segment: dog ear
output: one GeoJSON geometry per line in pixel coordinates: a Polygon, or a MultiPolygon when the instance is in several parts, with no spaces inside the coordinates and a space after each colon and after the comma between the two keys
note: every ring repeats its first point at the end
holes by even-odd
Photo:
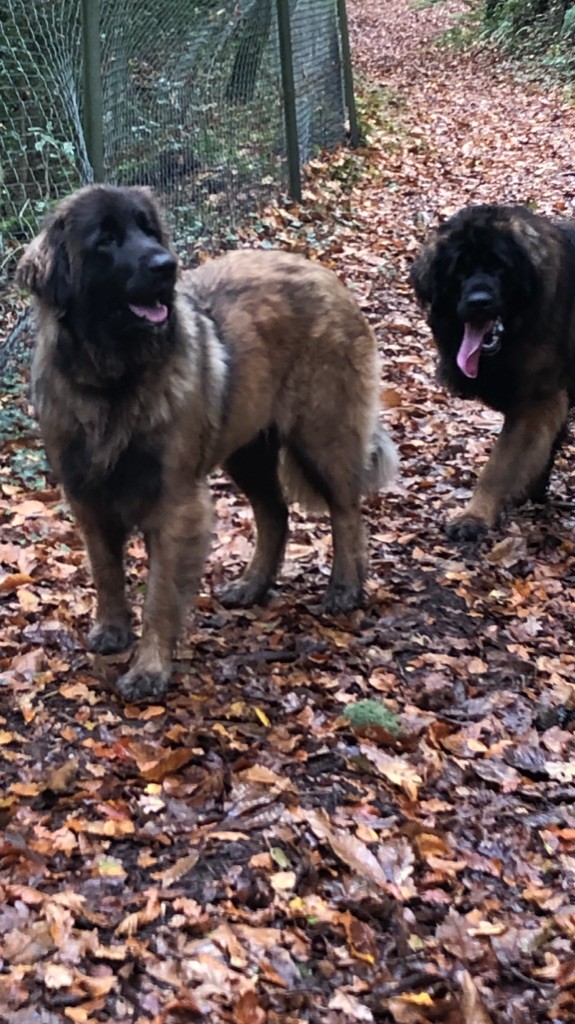
{"type": "Polygon", "coordinates": [[[64,216],[56,214],[43,228],[28,246],[16,269],[16,283],[21,287],[26,289],[61,315],[66,312],[72,297],[72,290],[70,264],[66,245],[64,216]]]}
{"type": "Polygon", "coordinates": [[[437,250],[437,241],[434,240],[425,247],[420,255],[411,266],[409,277],[410,283],[416,294],[418,301],[424,308],[431,305],[433,297],[432,272],[437,250]]]}

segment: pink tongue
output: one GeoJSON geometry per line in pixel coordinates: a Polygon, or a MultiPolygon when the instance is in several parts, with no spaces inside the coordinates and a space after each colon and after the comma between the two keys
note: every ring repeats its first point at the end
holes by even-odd
{"type": "Polygon", "coordinates": [[[458,351],[456,359],[459,368],[468,378],[476,378],[478,374],[479,361],[481,350],[485,336],[490,329],[494,326],[494,321],[490,321],[480,326],[467,323],[465,324],[463,340],[458,351]]]}
{"type": "Polygon", "coordinates": [[[144,306],[129,304],[129,308],[135,315],[152,323],[157,324],[163,323],[167,319],[168,313],[167,306],[158,302],[153,306],[144,306]]]}

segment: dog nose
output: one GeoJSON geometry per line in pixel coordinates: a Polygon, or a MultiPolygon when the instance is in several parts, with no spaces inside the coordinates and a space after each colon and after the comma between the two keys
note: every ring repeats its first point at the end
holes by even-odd
{"type": "Polygon", "coordinates": [[[152,254],[148,261],[148,267],[154,274],[154,276],[166,278],[172,276],[175,272],[177,264],[174,256],[166,250],[152,254]]]}
{"type": "Polygon", "coordinates": [[[470,293],[466,298],[466,304],[469,309],[480,311],[483,309],[489,308],[493,303],[493,296],[488,290],[479,289],[470,293]]]}

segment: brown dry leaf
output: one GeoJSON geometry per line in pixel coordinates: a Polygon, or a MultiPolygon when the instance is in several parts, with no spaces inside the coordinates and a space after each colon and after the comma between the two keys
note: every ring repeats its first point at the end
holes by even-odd
{"type": "Polygon", "coordinates": [[[402,757],[389,755],[379,748],[362,742],[360,749],[363,755],[371,761],[383,777],[396,786],[401,787],[410,799],[416,801],[418,794],[418,789],[422,782],[422,778],[415,768],[402,757]]]}
{"type": "Polygon", "coordinates": [[[150,923],[158,918],[162,912],[162,908],[156,891],[149,895],[145,908],[130,914],[119,923],[115,930],[115,934],[119,936],[132,936],[142,927],[150,923]]]}
{"type": "Polygon", "coordinates": [[[388,889],[388,884],[386,876],[381,866],[376,858],[366,845],[348,833],[334,832],[331,827],[327,818],[318,811],[302,809],[299,813],[310,825],[317,837],[328,842],[337,856],[362,877],[379,888],[388,889]]]}
{"type": "Polygon", "coordinates": [[[270,875],[270,883],[273,889],[279,893],[293,892],[297,883],[297,874],[293,871],[278,871],[270,875]]]}
{"type": "Polygon", "coordinates": [[[49,925],[46,921],[39,920],[28,926],[25,931],[15,928],[4,937],[3,946],[4,957],[9,963],[18,964],[25,964],[34,963],[42,959],[56,947],[49,925]]]}
{"type": "Polygon", "coordinates": [[[239,939],[235,929],[225,923],[218,926],[211,934],[211,941],[219,947],[227,952],[232,967],[244,969],[247,967],[249,960],[246,950],[239,939]]]}
{"type": "Polygon", "coordinates": [[[555,762],[547,761],[544,766],[546,771],[550,778],[565,783],[572,783],[575,779],[575,762],[555,762]]]}
{"type": "Polygon", "coordinates": [[[282,937],[282,932],[273,928],[257,927],[243,924],[236,927],[237,933],[245,944],[249,946],[252,951],[256,953],[266,948],[266,950],[275,948],[282,937]]]}
{"type": "Polygon", "coordinates": [[[151,877],[155,880],[160,880],[165,888],[166,888],[183,877],[194,868],[198,861],[200,856],[199,852],[195,852],[185,857],[179,859],[169,868],[160,872],[152,872],[151,877]]]}
{"type": "MultiPolygon", "coordinates": [[[[429,1024],[430,1017],[425,1014],[425,1008],[433,1009],[433,1001],[427,992],[423,992],[394,997],[386,1001],[386,1009],[391,1013],[396,1024],[429,1024]]],[[[446,1018],[442,1016],[437,1019],[442,1021],[446,1018]]],[[[457,1024],[464,1024],[461,1021],[457,1024]]]]}
{"type": "Polygon", "coordinates": [[[395,388],[384,388],[381,392],[381,400],[383,408],[390,409],[401,407],[405,400],[401,394],[395,388]]]}
{"type": "Polygon", "coordinates": [[[5,593],[5,594],[16,591],[20,587],[31,584],[35,582],[31,577],[26,574],[20,573],[16,573],[4,577],[0,582],[0,593],[5,593]]]}
{"type": "Polygon", "coordinates": [[[33,499],[28,499],[13,507],[14,516],[12,521],[15,526],[21,525],[28,519],[47,516],[52,514],[44,503],[33,499]]]}
{"type": "Polygon", "coordinates": [[[16,566],[20,567],[20,563],[23,553],[22,547],[20,545],[11,543],[0,543],[0,563],[11,566],[16,566]]]}
{"type": "Polygon", "coordinates": [[[476,657],[469,659],[466,664],[467,671],[472,675],[484,675],[489,669],[488,664],[480,658],[476,657]]]}
{"type": "Polygon", "coordinates": [[[402,837],[379,844],[377,854],[378,861],[383,868],[388,882],[387,888],[391,895],[400,900],[410,900],[417,894],[413,879],[414,864],[415,860],[413,849],[410,843],[402,837]]]}
{"type": "Polygon", "coordinates": [[[93,951],[93,957],[100,958],[105,960],[120,961],[124,961],[126,958],[128,949],[127,945],[118,943],[118,944],[111,946],[98,945],[93,951]]]}
{"type": "Polygon", "coordinates": [[[79,761],[75,758],[71,758],[58,767],[49,772],[47,776],[44,789],[55,794],[62,794],[70,792],[77,775],[79,767],[79,761]]]}
{"type": "Polygon", "coordinates": [[[266,1018],[266,1014],[260,1003],[257,993],[253,990],[247,990],[239,998],[234,1009],[234,1020],[235,1024],[265,1024],[266,1018]]]}
{"type": "Polygon", "coordinates": [[[72,971],[63,965],[55,963],[51,963],[46,966],[43,980],[46,987],[55,990],[72,986],[74,979],[74,975],[72,971]]]}
{"type": "Polygon", "coordinates": [[[355,996],[340,989],[334,995],[330,1000],[328,1004],[329,1008],[338,1011],[343,1014],[346,1021],[354,1021],[363,1022],[363,1024],[373,1024],[374,1018],[371,1010],[355,996]]]}
{"type": "Polygon", "coordinates": [[[262,765],[255,765],[237,774],[237,782],[249,783],[275,787],[279,792],[289,788],[293,789],[293,785],[288,777],[282,776],[262,765]]]}
{"type": "Polygon", "coordinates": [[[111,968],[107,967],[99,967],[99,974],[87,975],[77,970],[75,972],[75,982],[86,994],[91,999],[99,999],[107,995],[113,990],[116,985],[116,978],[111,968]]]}
{"type": "MultiPolygon", "coordinates": [[[[88,1024],[91,1016],[91,1008],[86,1004],[76,1006],[67,1006],[64,1011],[65,1016],[76,1024],[88,1024]]],[[[98,1004],[95,1009],[101,1009],[102,1004],[98,1004]]]]}
{"type": "Polygon", "coordinates": [[[452,848],[444,837],[436,833],[422,831],[412,836],[412,841],[416,847],[418,853],[424,860],[431,856],[438,858],[449,858],[453,852],[452,848]]]}
{"type": "Polygon", "coordinates": [[[489,563],[493,565],[498,565],[504,568],[509,568],[517,562],[527,558],[527,546],[525,538],[519,535],[512,535],[493,545],[490,551],[486,554],[486,558],[489,563]]]}
{"type": "Polygon", "coordinates": [[[26,797],[36,797],[43,791],[43,787],[40,783],[24,782],[15,782],[10,787],[10,792],[16,795],[26,797]]]}
{"type": "Polygon", "coordinates": [[[358,919],[347,910],[341,916],[341,921],[344,926],[350,951],[353,957],[371,964],[375,964],[378,953],[377,943],[375,933],[369,924],[358,919]]]}
{"type": "Polygon", "coordinates": [[[187,970],[190,978],[204,986],[206,990],[220,993],[224,990],[230,991],[236,988],[239,992],[252,987],[251,982],[243,975],[232,969],[223,961],[210,953],[199,952],[188,961],[187,970]]]}
{"type": "Polygon", "coordinates": [[[210,830],[210,839],[215,840],[219,840],[225,842],[236,842],[249,840],[249,835],[244,832],[217,829],[213,830],[210,830]]]}
{"type": "Polygon", "coordinates": [[[575,958],[571,958],[562,962],[557,973],[556,978],[557,984],[562,988],[569,988],[575,986],[575,958]]]}
{"type": "Polygon", "coordinates": [[[90,689],[85,683],[76,681],[72,683],[63,685],[60,688],[61,695],[67,699],[74,700],[89,700],[91,693],[90,689]]]}
{"type": "Polygon", "coordinates": [[[186,994],[168,1002],[159,1014],[154,1017],[152,1024],[188,1024],[189,1021],[204,1016],[197,1002],[191,994],[186,994]]]}
{"type": "Polygon", "coordinates": [[[163,781],[166,776],[173,774],[190,762],[195,756],[195,751],[191,748],[178,748],[162,753],[162,757],[157,757],[152,761],[140,766],[141,775],[146,781],[159,783],[163,781]]]}
{"type": "Polygon", "coordinates": [[[463,970],[458,973],[457,978],[462,990],[461,1006],[462,1016],[462,1024],[493,1024],[492,1020],[485,1007],[478,992],[475,984],[471,976],[467,970],[463,970]]]}
{"type": "Polygon", "coordinates": [[[515,791],[524,780],[518,771],[514,768],[500,761],[492,760],[472,761],[472,766],[475,773],[481,778],[489,782],[496,783],[504,793],[510,793],[515,791]]]}
{"type": "Polygon", "coordinates": [[[475,938],[470,935],[470,923],[466,918],[452,910],[437,929],[435,938],[453,955],[470,963],[480,959],[484,953],[484,946],[475,938]]]}
{"type": "Polygon", "coordinates": [[[75,820],[68,822],[69,827],[79,832],[83,832],[92,835],[110,838],[121,838],[135,833],[135,827],[133,821],[126,818],[119,818],[117,819],[109,819],[102,821],[85,822],[81,823],[75,820]]]}

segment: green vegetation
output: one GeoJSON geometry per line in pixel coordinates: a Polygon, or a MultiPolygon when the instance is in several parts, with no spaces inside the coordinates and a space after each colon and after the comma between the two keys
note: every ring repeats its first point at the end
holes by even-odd
{"type": "Polygon", "coordinates": [[[399,733],[399,722],[397,716],[378,700],[364,699],[348,706],[343,715],[354,727],[378,726],[385,729],[389,732],[395,734],[399,733]]]}
{"type": "Polygon", "coordinates": [[[575,72],[575,0],[482,0],[480,7],[482,16],[481,23],[482,32],[487,35],[505,51],[522,59],[554,73],[565,79],[572,80],[575,72]]]}
{"type": "MultiPolygon", "coordinates": [[[[543,72],[570,83],[575,77],[575,0],[467,0],[467,10],[440,38],[441,43],[460,50],[472,45],[483,45],[487,42],[492,43],[502,52],[536,71],[538,77],[543,72]]],[[[446,2],[445,0],[413,0],[414,9],[422,9],[446,2]]]]}

